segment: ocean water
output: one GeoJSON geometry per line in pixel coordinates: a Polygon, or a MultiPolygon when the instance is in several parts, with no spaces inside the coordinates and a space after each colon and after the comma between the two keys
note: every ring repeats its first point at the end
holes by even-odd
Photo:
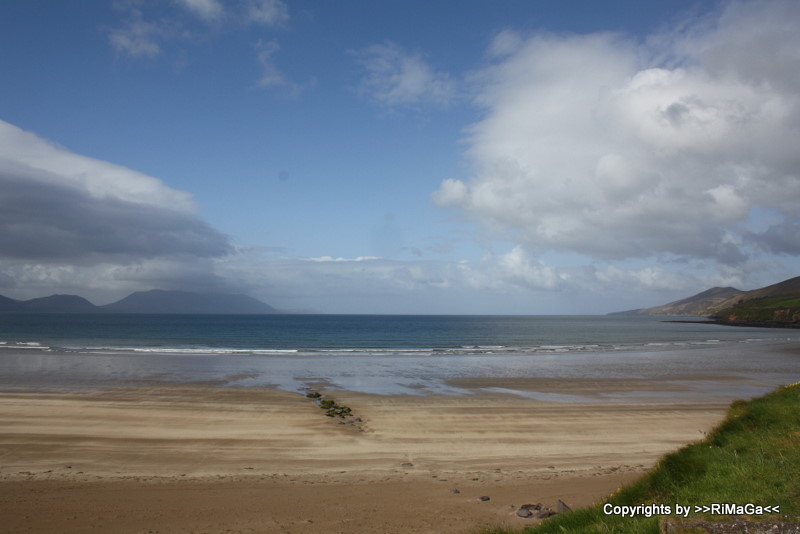
{"type": "MultiPolygon", "coordinates": [[[[270,386],[295,391],[324,387],[380,394],[433,394],[464,395],[476,392],[457,385],[462,378],[595,379],[612,378],[661,381],[666,391],[684,390],[692,394],[738,398],[758,394],[780,384],[800,380],[800,358],[793,349],[800,346],[800,331],[785,329],[735,328],[698,322],[666,322],[665,318],[604,316],[425,316],[275,315],[101,315],[0,315],[0,390],[64,390],[159,382],[201,382],[230,387],[270,386]]],[[[577,400],[571,397],[528,389],[505,391],[544,400],[577,400]]],[[[636,398],[635,392],[621,390],[612,400],[636,398]]]]}
{"type": "Polygon", "coordinates": [[[233,354],[325,353],[356,352],[389,354],[416,353],[430,354],[539,353],[622,350],[662,346],[667,347],[732,343],[760,339],[800,339],[800,333],[787,329],[734,328],[700,322],[669,322],[669,318],[602,316],[436,316],[326,315],[141,315],[133,314],[85,315],[0,315],[0,348],[28,347],[61,352],[165,352],[233,354]]]}

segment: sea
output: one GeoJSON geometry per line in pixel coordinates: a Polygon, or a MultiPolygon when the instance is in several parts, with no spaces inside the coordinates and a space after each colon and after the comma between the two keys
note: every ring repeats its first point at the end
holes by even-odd
{"type": "MultiPolygon", "coordinates": [[[[597,379],[652,380],[664,384],[663,395],[674,400],[684,390],[683,400],[700,397],[724,400],[754,396],[780,385],[800,381],[800,330],[721,326],[696,319],[634,316],[266,315],[33,314],[29,315],[0,315],[0,391],[66,391],[157,383],[200,383],[220,387],[273,387],[300,393],[320,387],[383,395],[471,395],[481,391],[457,385],[467,378],[526,379],[526,388],[484,388],[493,392],[515,394],[548,401],[580,401],[574,395],[538,391],[529,384],[550,378],[573,380],[597,379]]],[[[605,392],[605,400],[622,402],[656,396],[660,393],[627,391],[605,392]]]]}

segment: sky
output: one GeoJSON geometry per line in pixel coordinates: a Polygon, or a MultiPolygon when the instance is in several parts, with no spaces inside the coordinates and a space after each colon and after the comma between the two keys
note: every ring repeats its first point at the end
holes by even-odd
{"type": "Polygon", "coordinates": [[[796,0],[694,1],[348,0],[5,0],[0,11],[0,294],[22,300],[57,293],[80,294],[96,304],[107,304],[138,290],[159,289],[246,293],[282,310],[320,313],[595,314],[663,304],[719,285],[753,290],[800,274],[800,7],[796,0]]]}

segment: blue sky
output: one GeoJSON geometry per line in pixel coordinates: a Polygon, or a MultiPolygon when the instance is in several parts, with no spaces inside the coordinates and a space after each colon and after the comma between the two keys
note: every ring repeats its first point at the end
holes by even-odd
{"type": "Polygon", "coordinates": [[[791,1],[736,2],[324,1],[238,0],[90,0],[82,2],[8,1],[0,5],[0,73],[0,209],[0,293],[17,298],[76,292],[101,305],[145,288],[246,292],[282,309],[348,313],[599,313],[663,303],[718,285],[750,289],[800,274],[800,160],[795,146],[800,117],[799,5],[791,1]]]}

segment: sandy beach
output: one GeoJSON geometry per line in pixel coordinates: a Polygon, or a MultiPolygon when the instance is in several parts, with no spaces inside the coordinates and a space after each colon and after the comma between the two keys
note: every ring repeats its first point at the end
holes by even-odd
{"type": "MultiPolygon", "coordinates": [[[[198,385],[151,385],[69,393],[9,392],[0,394],[0,532],[64,532],[349,533],[396,532],[465,533],[496,525],[523,526],[533,522],[514,515],[520,505],[538,503],[553,507],[558,498],[573,506],[589,505],[641,474],[666,452],[703,437],[725,414],[726,403],[546,402],[502,393],[461,396],[383,396],[341,391],[322,391],[338,402],[351,407],[361,423],[340,424],[303,395],[266,388],[223,388],[198,385]]],[[[626,384],[591,382],[579,387],[581,395],[626,384]]],[[[575,392],[576,386],[552,381],[536,389],[575,392]]],[[[503,389],[503,382],[496,380],[479,385],[503,389]]],[[[644,384],[630,383],[629,388],[639,390],[644,384]]],[[[477,387],[475,380],[458,386],[477,387]]]]}

